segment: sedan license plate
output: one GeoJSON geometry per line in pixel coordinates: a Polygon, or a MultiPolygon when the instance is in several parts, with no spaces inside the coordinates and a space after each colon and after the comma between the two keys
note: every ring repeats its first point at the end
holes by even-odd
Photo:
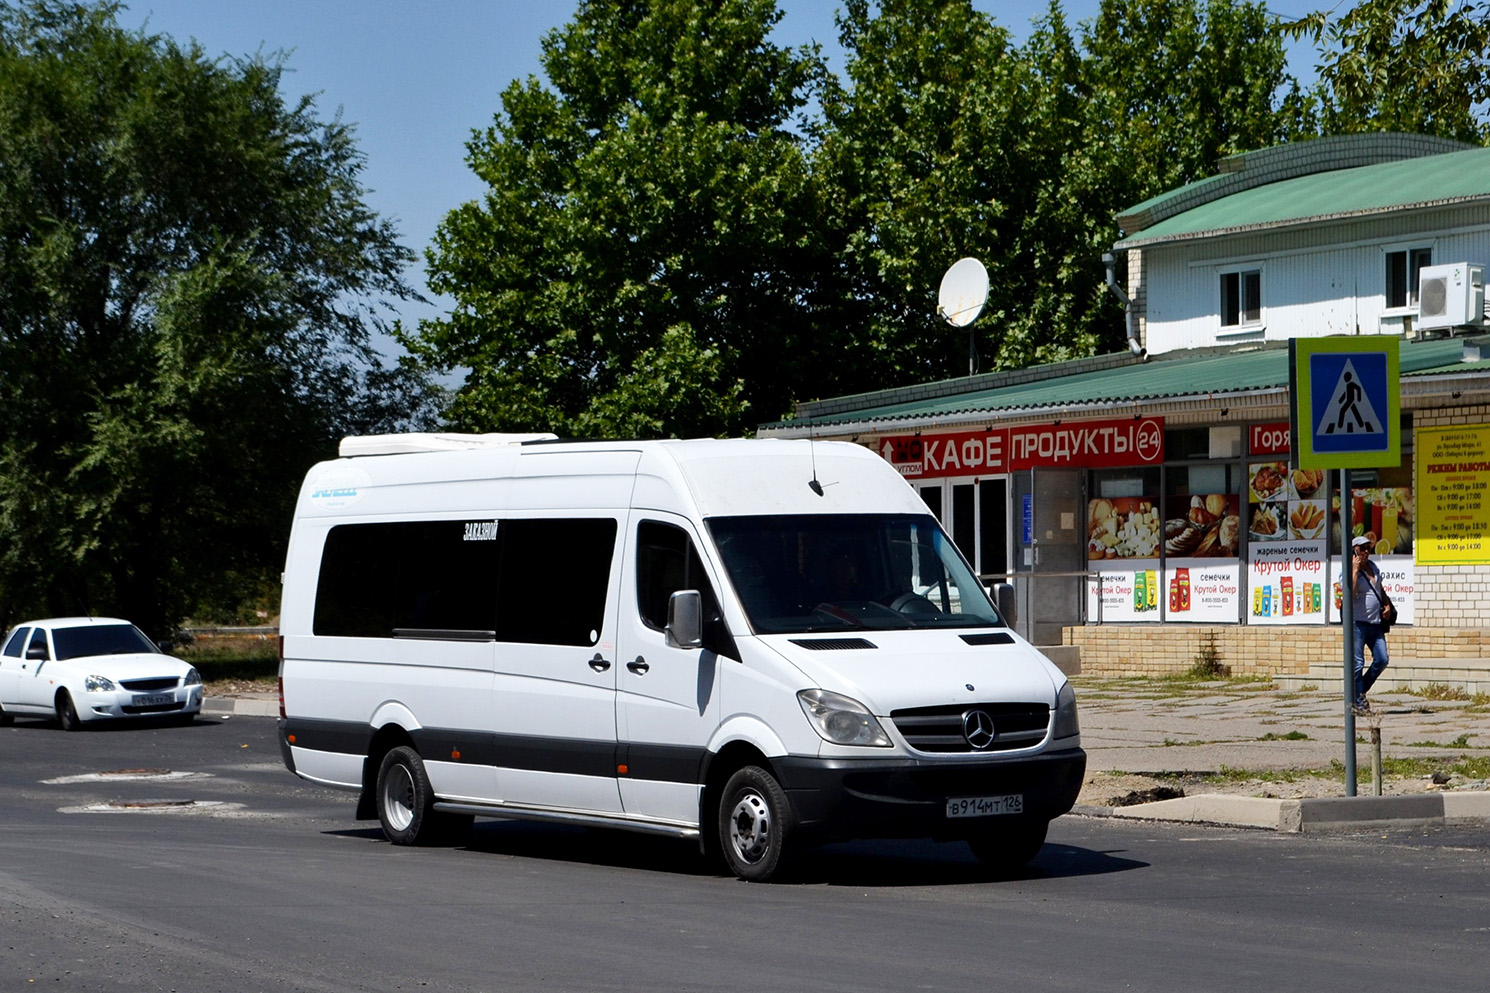
{"type": "Polygon", "coordinates": [[[163,694],[135,694],[132,699],[132,705],[138,707],[168,705],[175,702],[173,695],[163,694]]]}
{"type": "Polygon", "coordinates": [[[958,818],[1021,814],[1023,810],[1023,794],[1012,794],[1011,795],[955,798],[948,798],[946,817],[951,818],[958,818]]]}

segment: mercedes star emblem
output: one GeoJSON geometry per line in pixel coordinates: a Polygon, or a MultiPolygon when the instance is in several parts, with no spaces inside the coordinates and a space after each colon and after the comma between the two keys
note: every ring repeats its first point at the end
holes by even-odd
{"type": "Polygon", "coordinates": [[[984,750],[993,743],[995,736],[995,728],[993,718],[985,710],[978,709],[965,712],[962,718],[963,735],[973,750],[984,750]]]}

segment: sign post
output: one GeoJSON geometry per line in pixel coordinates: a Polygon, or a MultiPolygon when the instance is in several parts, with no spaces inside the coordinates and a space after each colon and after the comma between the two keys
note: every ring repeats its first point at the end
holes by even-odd
{"type": "Polygon", "coordinates": [[[1351,576],[1353,531],[1350,474],[1351,468],[1375,468],[1400,464],[1399,339],[1394,336],[1345,336],[1290,340],[1291,410],[1292,432],[1300,469],[1340,469],[1341,541],[1340,581],[1343,653],[1343,705],[1345,740],[1345,785],[1347,797],[1357,795],[1355,736],[1355,625],[1351,576]]]}

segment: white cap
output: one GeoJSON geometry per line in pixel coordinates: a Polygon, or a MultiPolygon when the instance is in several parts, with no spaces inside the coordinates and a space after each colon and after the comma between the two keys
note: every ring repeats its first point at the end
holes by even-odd
{"type": "Polygon", "coordinates": [[[1371,544],[1371,540],[1365,536],[1358,536],[1354,538],[1352,543],[1353,547],[1360,547],[1364,545],[1368,546],[1371,544]]]}

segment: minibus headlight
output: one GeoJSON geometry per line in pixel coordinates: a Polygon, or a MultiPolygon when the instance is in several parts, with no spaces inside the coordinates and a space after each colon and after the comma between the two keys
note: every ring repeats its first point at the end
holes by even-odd
{"type": "Polygon", "coordinates": [[[94,674],[86,676],[84,682],[85,690],[89,692],[111,692],[116,690],[116,686],[113,681],[108,678],[101,675],[94,674]]]}
{"type": "Polygon", "coordinates": [[[1057,697],[1057,707],[1052,732],[1052,739],[1058,739],[1072,737],[1079,734],[1079,726],[1075,691],[1068,680],[1062,685],[1057,697]]]}
{"type": "Polygon", "coordinates": [[[843,695],[820,689],[807,689],[797,694],[803,710],[813,727],[824,740],[834,744],[882,747],[891,747],[891,741],[875,717],[859,702],[843,695]]]}

